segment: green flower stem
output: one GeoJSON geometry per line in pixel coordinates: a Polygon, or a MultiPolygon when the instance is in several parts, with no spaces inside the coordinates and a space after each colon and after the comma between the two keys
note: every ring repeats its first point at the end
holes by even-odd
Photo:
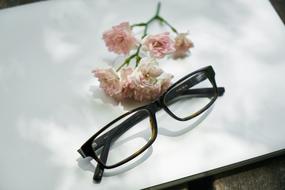
{"type": "Polygon", "coordinates": [[[157,19],[161,21],[163,23],[167,25],[173,32],[177,34],[178,33],[176,29],[167,21],[163,18],[159,16],[158,17],[157,19]]]}
{"type": "Polygon", "coordinates": [[[136,23],[138,24],[134,24],[130,27],[134,28],[132,27],[138,27],[139,26],[143,27],[147,24],[145,23],[136,23]]]}
{"type": "Polygon", "coordinates": [[[140,44],[138,47],[136,52],[128,57],[129,58],[126,58],[123,64],[116,70],[117,72],[123,67],[126,65],[129,65],[130,61],[134,58],[136,58],[136,67],[137,67],[141,59],[141,57],[139,55],[140,50],[142,45],[140,44]]]}
{"type": "MultiPolygon", "coordinates": [[[[162,17],[159,15],[161,6],[161,5],[160,1],[157,6],[155,15],[150,19],[146,22],[134,24],[130,27],[132,28],[137,27],[144,27],[144,30],[142,35],[141,38],[142,40],[147,34],[148,28],[151,23],[157,20],[158,21],[167,25],[174,33],[178,33],[176,29],[170,24],[162,17]]],[[[137,67],[141,59],[140,55],[139,54],[142,46],[141,43],[138,47],[136,52],[125,59],[124,63],[120,66],[119,67],[116,71],[118,72],[120,69],[126,65],[129,65],[130,61],[134,58],[136,59],[136,67],[137,67]]]]}
{"type": "Polygon", "coordinates": [[[161,6],[161,2],[158,2],[156,11],[155,16],[158,16],[160,11],[161,6]]]}

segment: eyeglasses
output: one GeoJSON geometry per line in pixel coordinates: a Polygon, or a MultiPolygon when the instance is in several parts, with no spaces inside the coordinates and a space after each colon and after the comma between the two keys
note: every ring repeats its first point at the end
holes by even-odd
{"type": "Polygon", "coordinates": [[[225,90],[223,87],[217,87],[215,79],[215,73],[212,66],[207,66],[191,73],[185,76],[172,85],[165,93],[156,100],[149,104],[135,109],[120,116],[102,128],[94,135],[82,145],[78,151],[84,159],[86,157],[91,157],[97,161],[97,166],[95,170],[93,178],[96,182],[100,182],[102,178],[104,170],[118,167],[130,161],[142,153],[148,148],[149,148],[156,139],[158,131],[155,113],[161,109],[163,109],[173,118],[180,121],[187,121],[199,115],[209,108],[214,103],[218,96],[222,96],[225,90]]]}

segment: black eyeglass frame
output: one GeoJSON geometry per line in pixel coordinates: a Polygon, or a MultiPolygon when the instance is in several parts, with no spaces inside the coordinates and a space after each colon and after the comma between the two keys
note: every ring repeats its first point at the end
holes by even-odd
{"type": "Polygon", "coordinates": [[[112,121],[102,128],[84,143],[78,151],[83,157],[89,156],[96,160],[101,168],[110,169],[115,168],[124,164],[128,162],[136,157],[142,153],[148,148],[150,147],[155,140],[157,136],[158,130],[156,118],[155,113],[162,108],[172,117],[177,120],[182,121],[186,121],[191,119],[201,114],[205,111],[214,103],[218,96],[222,96],[225,90],[222,86],[218,88],[215,79],[215,73],[212,66],[207,66],[191,73],[185,76],[176,82],[165,92],[158,99],[147,105],[142,106],[132,110],[118,117],[112,121]],[[101,134],[107,129],[111,126],[118,121],[131,114],[138,112],[144,110],[146,110],[150,119],[152,135],[148,142],[139,150],[130,156],[119,162],[115,164],[111,165],[106,165],[106,161],[111,143],[116,136],[120,136],[122,134],[132,126],[129,127],[127,126],[128,122],[138,122],[145,118],[145,116],[134,116],[139,119],[134,119],[133,115],[127,119],[128,121],[122,125],[118,126],[111,130],[111,131],[117,128],[116,132],[111,132],[109,131],[105,134],[96,139],[101,134]],[[205,77],[201,80],[209,79],[214,88],[208,89],[201,89],[195,92],[198,93],[204,93],[205,96],[210,95],[213,97],[210,102],[201,109],[193,114],[185,118],[181,118],[177,116],[168,108],[165,97],[169,92],[175,88],[179,87],[183,84],[186,79],[199,73],[203,73],[205,77]],[[100,158],[95,154],[95,150],[101,148],[103,145],[103,149],[100,155],[100,158]],[[94,142],[98,146],[94,148],[94,142]],[[183,82],[182,84],[179,83],[183,82]]]}

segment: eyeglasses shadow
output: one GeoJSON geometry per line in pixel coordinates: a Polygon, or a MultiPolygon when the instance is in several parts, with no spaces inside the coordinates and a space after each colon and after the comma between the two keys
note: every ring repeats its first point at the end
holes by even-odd
{"type": "MultiPolygon", "coordinates": [[[[171,137],[176,137],[184,134],[194,129],[206,119],[212,111],[214,106],[214,103],[210,108],[203,113],[199,117],[195,122],[186,127],[182,129],[177,131],[173,131],[168,129],[164,127],[163,126],[158,128],[158,134],[171,137]]],[[[118,168],[111,170],[107,170],[105,171],[103,176],[106,177],[114,176],[120,174],[124,173],[136,167],[140,164],[141,164],[148,159],[151,155],[153,151],[153,147],[151,145],[139,158],[129,164],[124,165],[118,168]]],[[[84,158],[80,157],[76,160],[78,165],[82,170],[89,171],[93,173],[95,169],[95,166],[91,163],[92,157],[88,157],[84,158]]],[[[146,135],[146,130],[137,133],[117,143],[116,142],[116,146],[111,148],[111,149],[121,145],[127,142],[137,138],[143,138],[148,141],[148,135],[146,135]]]]}

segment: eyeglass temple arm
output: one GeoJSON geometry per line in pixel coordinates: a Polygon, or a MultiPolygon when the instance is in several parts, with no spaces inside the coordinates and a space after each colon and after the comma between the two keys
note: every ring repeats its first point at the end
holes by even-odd
{"type": "MultiPolygon", "coordinates": [[[[201,73],[197,74],[183,82],[182,82],[176,86],[177,87],[171,89],[167,94],[167,95],[164,100],[164,101],[169,103],[170,101],[179,95],[183,95],[186,92],[190,90],[190,88],[199,83],[207,79],[207,75],[204,73],[201,73]]],[[[189,93],[188,93],[186,94],[191,94],[189,93]]],[[[204,98],[204,95],[203,96],[204,98]]]]}
{"type": "MultiPolygon", "coordinates": [[[[190,95],[194,97],[206,97],[213,96],[215,93],[215,89],[213,88],[199,88],[195,89],[191,89],[187,90],[181,92],[181,95],[190,95]]],[[[223,87],[218,87],[217,90],[218,96],[222,96],[224,94],[225,90],[225,88],[223,87]]]]}
{"type": "MultiPolygon", "coordinates": [[[[107,140],[109,141],[105,141],[107,142],[105,143],[104,144],[102,151],[100,155],[100,159],[105,165],[106,163],[110,147],[111,141],[107,140]]],[[[101,181],[104,171],[104,169],[101,165],[97,164],[93,177],[93,180],[98,183],[101,181]]]]}

